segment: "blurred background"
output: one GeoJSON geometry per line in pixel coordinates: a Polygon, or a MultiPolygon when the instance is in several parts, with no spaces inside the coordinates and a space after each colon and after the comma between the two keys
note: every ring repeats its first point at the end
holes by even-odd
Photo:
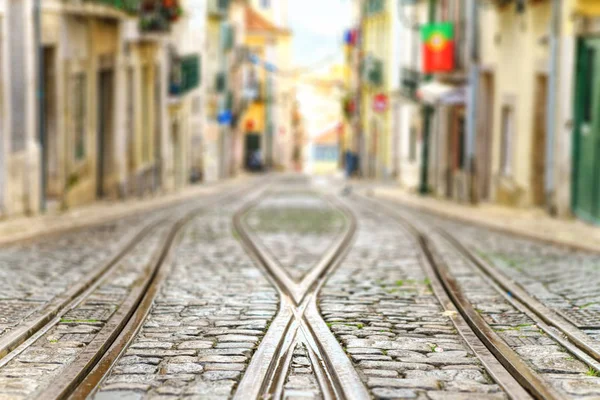
{"type": "Polygon", "coordinates": [[[190,185],[210,183],[250,172],[293,171],[319,175],[343,174],[347,179],[382,182],[414,192],[469,204],[489,203],[519,208],[537,208],[560,218],[573,216],[589,222],[600,222],[600,97],[600,0],[0,0],[0,217],[28,214],[51,213],[102,200],[119,200],[173,192],[190,185]]]}

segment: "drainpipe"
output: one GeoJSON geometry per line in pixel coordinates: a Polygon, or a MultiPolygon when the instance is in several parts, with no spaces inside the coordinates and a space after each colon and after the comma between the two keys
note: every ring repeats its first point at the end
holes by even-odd
{"type": "Polygon", "coordinates": [[[478,103],[479,77],[479,60],[478,43],[477,39],[478,35],[478,0],[470,0],[469,17],[467,21],[469,28],[469,96],[467,114],[467,137],[465,149],[466,171],[467,187],[469,191],[467,194],[469,201],[474,204],[478,203],[477,182],[477,167],[475,150],[477,125],[478,103]]]}
{"type": "Polygon", "coordinates": [[[34,11],[35,16],[34,21],[35,46],[37,53],[37,93],[38,129],[38,137],[40,145],[40,207],[41,211],[46,211],[46,191],[47,187],[46,170],[46,164],[47,154],[45,140],[44,127],[45,123],[44,104],[45,95],[44,90],[45,85],[44,78],[44,56],[41,38],[41,0],[35,0],[34,11]]]}
{"type": "Polygon", "coordinates": [[[550,31],[550,45],[551,51],[549,68],[548,91],[546,118],[546,129],[547,133],[546,142],[546,160],[545,179],[546,207],[551,214],[554,214],[556,210],[555,197],[554,161],[555,157],[555,148],[556,124],[555,117],[557,101],[557,93],[559,61],[559,44],[561,12],[561,0],[552,0],[552,11],[550,31]]]}
{"type": "MultiPolygon", "coordinates": [[[[419,193],[423,195],[429,193],[429,185],[428,178],[429,170],[428,166],[429,160],[429,143],[431,127],[431,122],[434,112],[434,107],[426,104],[423,108],[423,117],[424,121],[423,130],[424,136],[422,146],[422,156],[420,176],[420,182],[419,193]]],[[[435,23],[435,12],[436,0],[429,0],[428,10],[429,12],[429,23],[435,23]]],[[[425,76],[425,81],[432,81],[432,75],[425,76]]]]}
{"type": "Polygon", "coordinates": [[[366,1],[358,0],[359,13],[357,31],[357,43],[355,43],[355,71],[356,77],[355,96],[355,112],[353,117],[354,131],[353,142],[354,152],[359,164],[354,166],[360,176],[364,178],[363,170],[364,172],[365,155],[363,149],[363,134],[361,112],[362,114],[362,100],[363,78],[363,73],[362,66],[364,62],[364,55],[363,51],[364,39],[364,25],[366,17],[366,12],[365,8],[367,5],[366,1]]]}
{"type": "MultiPolygon", "coordinates": [[[[266,91],[265,124],[266,135],[265,152],[265,161],[266,167],[270,170],[273,166],[273,145],[274,137],[273,139],[272,108],[273,104],[272,99],[272,73],[269,66],[266,70],[265,79],[266,77],[266,91]]],[[[270,57],[268,57],[267,62],[271,63],[270,62],[270,57]]]]}

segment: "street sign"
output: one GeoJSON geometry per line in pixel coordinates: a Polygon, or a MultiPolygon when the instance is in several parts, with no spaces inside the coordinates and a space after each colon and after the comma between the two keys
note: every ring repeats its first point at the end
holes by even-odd
{"type": "Polygon", "coordinates": [[[388,107],[388,96],[382,93],[378,94],[373,97],[373,109],[376,113],[377,112],[381,113],[386,111],[388,107]]]}
{"type": "Polygon", "coordinates": [[[226,125],[231,124],[232,118],[233,116],[231,111],[230,110],[226,110],[221,112],[220,112],[217,118],[219,124],[222,125],[226,125]]]}

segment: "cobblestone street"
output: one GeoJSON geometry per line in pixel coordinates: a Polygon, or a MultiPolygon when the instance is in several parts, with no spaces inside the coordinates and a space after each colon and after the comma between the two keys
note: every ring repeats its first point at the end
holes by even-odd
{"type": "Polygon", "coordinates": [[[269,175],[225,187],[154,211],[144,211],[119,220],[22,241],[0,247],[0,399],[270,399],[562,399],[600,399],[600,256],[447,219],[359,192],[344,196],[333,180],[324,184],[300,175],[269,175]]]}

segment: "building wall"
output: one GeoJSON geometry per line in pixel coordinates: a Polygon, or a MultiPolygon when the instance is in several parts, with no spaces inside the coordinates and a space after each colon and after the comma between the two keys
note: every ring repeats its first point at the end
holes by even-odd
{"type": "Polygon", "coordinates": [[[4,207],[6,214],[36,213],[40,208],[39,193],[39,144],[35,136],[36,117],[33,112],[34,108],[35,94],[34,90],[20,89],[25,82],[36,82],[33,57],[34,53],[33,21],[28,16],[33,7],[31,0],[7,0],[4,24],[4,38],[12,37],[12,40],[3,41],[3,52],[6,57],[7,88],[6,92],[6,126],[6,138],[4,143],[5,157],[4,183],[6,190],[4,194],[4,207]],[[16,108],[22,118],[14,118],[16,108]],[[18,30],[21,40],[17,41],[15,35],[18,30]],[[18,99],[14,97],[16,91],[20,92],[18,99]]]}
{"type": "Polygon", "coordinates": [[[496,89],[495,94],[493,156],[492,161],[493,185],[496,201],[503,204],[519,206],[528,206],[532,204],[531,182],[531,164],[533,132],[535,96],[534,95],[536,74],[547,73],[548,59],[548,48],[541,39],[547,34],[551,11],[548,2],[528,6],[522,15],[517,14],[511,6],[498,11],[497,63],[495,70],[496,89]],[[510,170],[507,174],[500,172],[502,140],[501,133],[502,129],[503,111],[509,107],[514,116],[514,128],[509,151],[511,155],[510,170]]]}
{"type": "Polygon", "coordinates": [[[363,138],[361,164],[363,175],[381,179],[389,176],[391,159],[391,114],[389,104],[386,112],[375,112],[372,107],[374,96],[380,93],[387,94],[389,99],[391,80],[391,71],[394,67],[389,56],[391,52],[391,39],[389,34],[391,27],[391,9],[397,5],[392,0],[386,0],[385,5],[385,11],[365,18],[363,28],[363,50],[366,55],[371,54],[384,62],[383,68],[384,72],[383,84],[379,87],[371,86],[366,82],[362,90],[361,111],[363,138]]]}

